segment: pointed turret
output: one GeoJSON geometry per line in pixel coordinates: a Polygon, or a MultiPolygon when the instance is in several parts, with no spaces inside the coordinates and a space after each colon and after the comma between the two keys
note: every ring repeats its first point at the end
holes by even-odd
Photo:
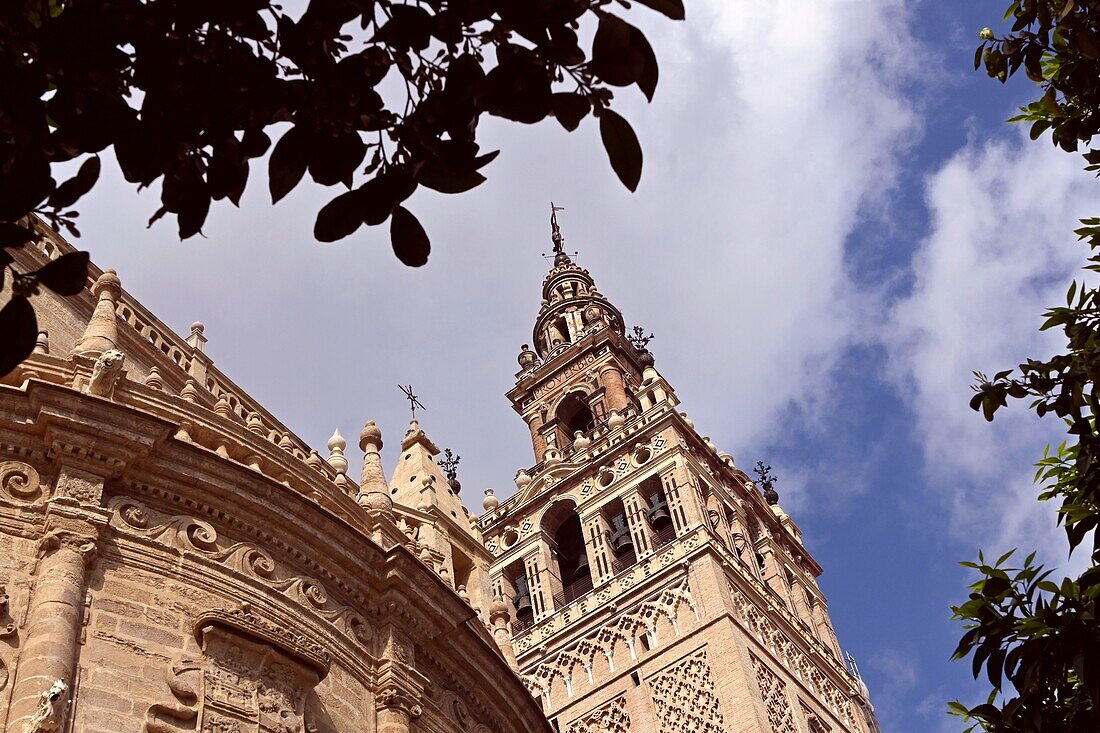
{"type": "Polygon", "coordinates": [[[103,272],[92,286],[92,294],[97,297],[96,306],[83,335],[73,349],[73,354],[77,354],[94,357],[98,356],[109,350],[118,348],[117,316],[116,312],[117,302],[121,295],[121,284],[116,272],[112,268],[103,272]]]}
{"type": "Polygon", "coordinates": [[[410,424],[402,442],[402,451],[390,483],[390,496],[394,503],[429,513],[434,509],[440,516],[449,517],[461,526],[468,528],[467,511],[443,470],[435,460],[441,451],[420,427],[419,421],[414,419],[410,424]]]}

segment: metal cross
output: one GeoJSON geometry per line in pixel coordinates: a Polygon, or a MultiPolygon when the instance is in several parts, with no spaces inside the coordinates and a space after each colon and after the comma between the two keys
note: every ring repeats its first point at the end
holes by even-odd
{"type": "Polygon", "coordinates": [[[416,419],[415,410],[419,408],[426,411],[426,407],[420,402],[418,398],[413,392],[413,385],[404,386],[399,384],[399,388],[403,391],[407,400],[409,400],[412,413],[412,418],[416,419]]]}

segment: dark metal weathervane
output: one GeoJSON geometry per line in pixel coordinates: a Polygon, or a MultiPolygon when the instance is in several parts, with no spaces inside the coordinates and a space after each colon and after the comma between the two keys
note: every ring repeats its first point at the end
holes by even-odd
{"type": "Polygon", "coordinates": [[[409,400],[412,414],[412,419],[416,420],[416,409],[419,408],[422,410],[426,411],[426,407],[420,402],[418,398],[413,392],[413,387],[411,384],[407,386],[398,384],[399,387],[405,395],[405,399],[409,400]]]}
{"type": "Polygon", "coordinates": [[[551,222],[552,232],[553,250],[555,254],[564,254],[563,246],[564,244],[564,239],[557,221],[556,212],[564,210],[564,207],[556,206],[551,200],[551,222]]]}

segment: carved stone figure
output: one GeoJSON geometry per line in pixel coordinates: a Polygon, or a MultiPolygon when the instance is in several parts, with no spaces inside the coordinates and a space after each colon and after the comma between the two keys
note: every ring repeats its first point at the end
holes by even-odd
{"type": "Polygon", "coordinates": [[[40,695],[38,709],[35,714],[26,724],[25,733],[56,733],[61,730],[66,706],[69,698],[69,688],[65,680],[59,679],[40,695]]]}
{"type": "Polygon", "coordinates": [[[114,389],[122,372],[122,368],[125,361],[125,354],[116,349],[108,349],[96,359],[90,380],[85,390],[88,394],[109,398],[113,397],[114,389]]]}

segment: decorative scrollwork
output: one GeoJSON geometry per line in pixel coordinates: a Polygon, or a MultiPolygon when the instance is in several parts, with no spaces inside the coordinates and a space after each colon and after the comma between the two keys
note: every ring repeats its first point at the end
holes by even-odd
{"type": "Polygon", "coordinates": [[[42,497],[43,491],[38,471],[28,464],[16,461],[5,461],[0,464],[0,494],[5,494],[13,499],[32,503],[42,497]]]}
{"type": "Polygon", "coordinates": [[[357,643],[367,645],[373,637],[373,631],[364,618],[351,607],[332,603],[324,586],[318,581],[310,577],[288,576],[280,577],[278,562],[263,549],[248,543],[236,543],[224,548],[218,547],[219,534],[210,523],[190,516],[176,515],[165,517],[150,510],[140,502],[130,497],[116,497],[108,504],[115,513],[117,527],[134,531],[138,535],[183,552],[198,552],[209,559],[264,583],[312,609],[357,643]]]}

